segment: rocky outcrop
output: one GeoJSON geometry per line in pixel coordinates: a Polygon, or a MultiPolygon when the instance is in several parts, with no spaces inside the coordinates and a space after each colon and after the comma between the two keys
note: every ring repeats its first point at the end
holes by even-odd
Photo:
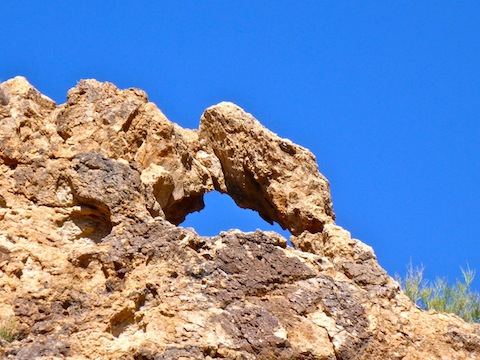
{"type": "Polygon", "coordinates": [[[334,215],[328,181],[319,173],[315,158],[312,153],[287,139],[283,139],[262,126],[254,117],[232,103],[221,103],[207,109],[202,116],[200,124],[200,141],[203,146],[210,149],[220,161],[223,171],[224,184],[218,181],[216,189],[230,195],[240,207],[256,210],[262,218],[271,223],[276,222],[296,235],[300,235],[304,231],[321,232],[325,223],[333,223],[334,215]]]}
{"type": "Polygon", "coordinates": [[[266,130],[259,122],[234,104],[222,103],[205,110],[198,130],[185,130],[168,120],[143,91],[137,89],[119,90],[114,85],[85,79],[68,92],[67,103],[58,106],[31,86],[24,78],[18,77],[1,84],[0,129],[0,318],[14,322],[15,341],[0,340],[0,355],[7,359],[374,359],[480,359],[480,326],[467,324],[454,315],[420,311],[401,291],[398,284],[378,265],[373,250],[336,225],[327,181],[318,171],[315,157],[307,150],[266,130]],[[268,222],[274,221],[291,231],[293,249],[281,235],[271,232],[243,233],[235,229],[212,237],[201,237],[192,230],[178,226],[188,213],[202,209],[204,193],[214,190],[229,194],[239,206],[254,209],[268,222]]]}

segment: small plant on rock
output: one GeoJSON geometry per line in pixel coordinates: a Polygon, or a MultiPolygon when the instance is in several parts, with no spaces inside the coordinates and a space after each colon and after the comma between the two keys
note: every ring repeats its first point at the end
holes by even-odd
{"type": "Polygon", "coordinates": [[[10,317],[0,322],[0,337],[7,341],[7,342],[11,342],[15,339],[17,335],[16,330],[16,321],[14,317],[10,317]]]}
{"type": "Polygon", "coordinates": [[[396,275],[397,280],[406,294],[416,305],[425,310],[435,310],[439,312],[452,313],[458,315],[466,321],[480,323],[480,294],[472,291],[471,286],[475,276],[475,271],[470,269],[467,265],[467,270],[461,269],[464,281],[457,279],[454,285],[449,284],[447,280],[443,278],[437,278],[433,283],[423,279],[423,275],[424,267],[415,267],[410,263],[407,269],[407,273],[404,279],[396,275]]]}

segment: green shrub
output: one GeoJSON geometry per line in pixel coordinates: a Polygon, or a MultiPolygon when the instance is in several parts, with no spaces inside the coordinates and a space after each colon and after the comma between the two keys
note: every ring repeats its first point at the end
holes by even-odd
{"type": "Polygon", "coordinates": [[[12,342],[16,337],[16,321],[14,317],[10,317],[0,323],[0,337],[7,341],[8,342],[12,342]]]}
{"type": "Polygon", "coordinates": [[[463,281],[457,279],[454,285],[449,284],[446,278],[437,278],[433,283],[423,279],[423,275],[424,267],[415,267],[410,263],[407,269],[407,273],[404,279],[396,275],[397,280],[408,297],[421,308],[425,310],[433,309],[439,312],[452,313],[459,316],[468,322],[480,323],[480,294],[472,291],[470,288],[475,276],[475,271],[470,269],[468,265],[466,270],[462,269],[463,281]]]}

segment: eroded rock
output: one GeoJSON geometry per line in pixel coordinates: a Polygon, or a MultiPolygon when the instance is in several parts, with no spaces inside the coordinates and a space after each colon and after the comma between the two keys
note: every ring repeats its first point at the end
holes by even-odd
{"type": "Polygon", "coordinates": [[[287,139],[282,139],[264,127],[251,115],[232,103],[221,103],[207,109],[202,116],[200,126],[200,137],[204,144],[212,149],[222,165],[225,187],[218,186],[217,190],[228,193],[239,206],[256,210],[269,223],[278,222],[284,229],[288,228],[293,234],[298,235],[304,231],[321,232],[325,224],[333,222],[335,216],[333,210],[328,181],[319,173],[315,158],[311,152],[287,139]]]}
{"type": "Polygon", "coordinates": [[[311,152],[266,130],[256,119],[231,103],[223,103],[205,110],[199,130],[186,130],[169,121],[140,89],[118,90],[114,85],[85,79],[69,92],[67,103],[57,106],[20,77],[1,84],[5,99],[0,105],[0,321],[15,319],[15,341],[8,342],[0,337],[0,356],[9,359],[351,359],[472,359],[480,357],[480,328],[451,315],[420,311],[401,291],[398,285],[379,265],[372,249],[335,224],[327,180],[321,175],[311,152]],[[235,229],[212,237],[201,237],[193,230],[176,226],[191,212],[203,208],[203,194],[214,189],[230,195],[241,206],[257,210],[267,221],[276,221],[293,233],[293,249],[281,235],[270,232],[243,233],[235,229]]]}

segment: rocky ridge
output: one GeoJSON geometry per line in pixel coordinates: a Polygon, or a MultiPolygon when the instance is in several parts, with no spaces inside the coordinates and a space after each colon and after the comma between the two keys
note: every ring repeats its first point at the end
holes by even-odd
{"type": "Polygon", "coordinates": [[[372,249],[335,224],[328,181],[319,172],[315,157],[308,150],[274,134],[238,106],[224,102],[204,110],[198,130],[184,129],[172,122],[138,89],[119,90],[113,84],[84,79],[67,93],[67,103],[58,106],[19,76],[0,84],[0,317],[15,321],[15,341],[0,340],[0,355],[7,359],[403,359],[480,359],[480,325],[467,324],[454,315],[420,311],[401,291],[398,284],[379,266],[372,249]],[[179,226],[188,214],[203,208],[203,194],[214,190],[230,195],[239,206],[256,210],[267,222],[276,222],[291,232],[292,249],[281,235],[271,232],[243,233],[235,229],[209,238],[179,226]]]}

